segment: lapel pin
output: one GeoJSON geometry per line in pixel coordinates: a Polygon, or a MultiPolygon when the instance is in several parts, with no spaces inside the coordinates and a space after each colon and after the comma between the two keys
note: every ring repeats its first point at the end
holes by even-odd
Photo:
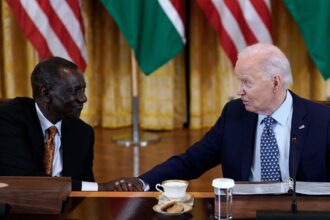
{"type": "Polygon", "coordinates": [[[302,125],[298,127],[300,130],[306,127],[304,126],[306,125],[302,125]]]}

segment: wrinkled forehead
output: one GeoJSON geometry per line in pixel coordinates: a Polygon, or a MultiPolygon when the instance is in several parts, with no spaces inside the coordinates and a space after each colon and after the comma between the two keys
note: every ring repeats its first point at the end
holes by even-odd
{"type": "Polygon", "coordinates": [[[242,71],[243,71],[254,70],[252,71],[260,70],[261,65],[264,60],[264,56],[263,58],[262,54],[253,54],[255,55],[249,54],[247,54],[243,56],[240,56],[237,60],[235,67],[235,72],[238,73],[242,71]]]}

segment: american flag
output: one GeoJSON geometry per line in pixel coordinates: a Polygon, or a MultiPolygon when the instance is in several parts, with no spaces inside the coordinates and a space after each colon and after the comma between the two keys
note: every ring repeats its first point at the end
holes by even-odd
{"type": "Polygon", "coordinates": [[[52,56],[60,56],[73,62],[83,71],[85,70],[87,62],[87,54],[84,37],[84,28],[81,13],[81,6],[79,0],[6,0],[6,1],[13,11],[18,22],[25,35],[37,51],[41,59],[42,59],[52,56]]]}
{"type": "Polygon", "coordinates": [[[270,0],[196,0],[207,18],[218,34],[222,46],[233,66],[235,65],[238,52],[245,48],[247,46],[259,42],[268,43],[272,43],[271,30],[271,11],[270,0]]]}

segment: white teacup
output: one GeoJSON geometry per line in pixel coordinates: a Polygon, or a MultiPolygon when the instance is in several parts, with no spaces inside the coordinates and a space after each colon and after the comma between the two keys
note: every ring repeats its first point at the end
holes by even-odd
{"type": "Polygon", "coordinates": [[[158,190],[156,191],[162,192],[164,196],[165,196],[170,199],[179,199],[184,197],[186,193],[187,188],[189,184],[187,181],[181,180],[165,180],[167,181],[163,181],[162,184],[157,184],[155,188],[158,190]]]}

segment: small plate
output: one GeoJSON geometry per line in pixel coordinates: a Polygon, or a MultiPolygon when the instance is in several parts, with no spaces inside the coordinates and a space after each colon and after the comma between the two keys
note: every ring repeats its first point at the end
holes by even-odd
{"type": "Polygon", "coordinates": [[[178,215],[188,212],[192,210],[192,207],[186,204],[182,203],[179,204],[183,205],[184,209],[182,212],[172,213],[165,212],[160,209],[161,205],[161,204],[154,205],[153,208],[154,211],[165,215],[178,215]]]}
{"type": "Polygon", "coordinates": [[[180,198],[169,198],[165,196],[162,194],[159,195],[158,200],[161,201],[166,201],[173,200],[182,202],[186,202],[192,199],[192,195],[191,195],[187,193],[186,193],[184,197],[180,198]]]}
{"type": "Polygon", "coordinates": [[[0,188],[3,188],[8,186],[8,184],[4,183],[0,183],[0,188]]]}

